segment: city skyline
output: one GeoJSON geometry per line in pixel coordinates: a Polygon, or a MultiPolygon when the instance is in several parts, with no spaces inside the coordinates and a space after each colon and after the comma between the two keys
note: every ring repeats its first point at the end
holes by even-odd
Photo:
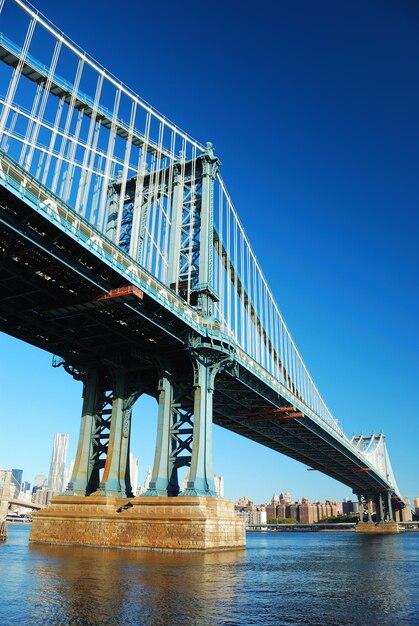
{"type": "MultiPolygon", "coordinates": [[[[66,480],[63,484],[62,490],[65,490],[67,480],[71,479],[71,468],[74,462],[74,457],[68,465],[66,462],[66,453],[69,440],[69,436],[64,434],[56,433],[53,440],[49,479],[39,471],[32,480],[28,480],[29,475],[25,475],[25,471],[21,468],[17,469],[9,470],[13,472],[12,477],[18,472],[21,478],[21,485],[30,484],[31,492],[35,486],[39,487],[36,479],[42,477],[45,479],[42,486],[52,491],[57,491],[54,480],[57,481],[57,474],[65,476],[66,480]],[[58,471],[57,467],[58,463],[60,467],[58,471]],[[54,477],[52,481],[51,476],[54,477]]],[[[321,502],[323,498],[307,498],[303,493],[294,498],[291,493],[283,487],[274,490],[270,500],[268,497],[259,501],[245,493],[239,495],[233,500],[237,503],[244,499],[250,501],[257,506],[262,506],[269,503],[275,499],[283,499],[290,503],[295,503],[307,500],[312,503],[321,502]]],[[[139,460],[131,451],[130,457],[131,486],[135,495],[139,487],[141,490],[141,481],[138,477],[139,473],[139,460]]],[[[357,502],[357,497],[353,494],[339,498],[324,497],[323,500],[328,503],[328,501],[341,503],[347,502],[357,502]]],[[[217,491],[223,498],[224,490],[224,476],[213,475],[217,485],[217,491]]],[[[419,511],[419,496],[410,497],[406,496],[410,501],[409,503],[413,511],[419,511]]],[[[150,470],[150,466],[148,466],[143,483],[147,484],[151,476],[150,470]]],[[[183,476],[182,489],[184,489],[187,481],[187,473],[183,476]]],[[[9,469],[0,466],[0,470],[7,470],[9,469]]]]}
{"type": "MultiPolygon", "coordinates": [[[[348,434],[384,430],[397,479],[403,496],[415,497],[418,463],[415,443],[418,439],[417,358],[417,213],[417,101],[412,50],[417,51],[409,10],[374,4],[359,13],[328,4],[323,15],[303,2],[309,28],[292,7],[268,8],[277,13],[280,35],[267,29],[271,37],[262,37],[262,23],[245,11],[240,16],[237,32],[223,33],[223,21],[233,24],[234,10],[225,6],[220,24],[213,18],[201,26],[204,41],[212,42],[217,33],[219,63],[211,46],[201,52],[207,62],[189,58],[192,98],[179,85],[165,58],[149,38],[149,49],[139,71],[130,42],[135,40],[135,19],[127,32],[114,32],[104,16],[98,16],[104,39],[91,41],[90,25],[79,20],[76,1],[70,8],[42,0],[36,6],[107,67],[186,130],[203,141],[211,139],[224,165],[222,172],[259,259],[300,350],[319,389],[348,434]],[[395,393],[405,389],[411,392],[402,420],[395,417],[394,405],[400,403],[395,393]],[[394,38],[388,50],[388,34],[395,23],[404,25],[404,37],[394,38]],[[254,133],[259,139],[252,151],[250,167],[244,165],[254,133]],[[304,37],[312,53],[303,58],[298,47],[304,37]],[[286,232],[286,246],[278,249],[278,233],[286,232]],[[355,31],[357,41],[348,57],[347,49],[355,31]],[[114,45],[110,51],[107,42],[111,36],[114,45]]],[[[31,458],[31,472],[45,471],[46,440],[52,437],[56,428],[70,434],[73,457],[77,441],[81,409],[81,386],[61,370],[51,370],[51,357],[2,335],[0,348],[8,357],[1,365],[2,381],[8,392],[2,413],[11,439],[19,428],[19,458],[15,460],[5,438],[0,445],[0,464],[5,467],[25,467],[25,459],[31,458]]],[[[279,483],[310,498],[328,493],[350,495],[344,486],[258,445],[215,427],[214,432],[214,471],[226,477],[226,496],[233,499],[248,486],[256,500],[268,479],[272,492],[279,483]]],[[[140,477],[153,462],[156,409],[155,401],[147,398],[134,409],[132,448],[141,465],[140,477]]],[[[157,14],[157,8],[143,7],[152,23],[157,14]]]]}
{"type": "MultiPolygon", "coordinates": [[[[248,524],[265,524],[272,518],[277,516],[282,519],[291,517],[300,523],[314,523],[319,522],[324,518],[348,515],[358,514],[359,510],[358,497],[347,497],[335,500],[326,497],[323,502],[320,498],[309,499],[304,496],[295,497],[288,491],[281,489],[278,494],[275,490],[270,499],[266,498],[262,501],[256,501],[246,495],[240,495],[234,502],[236,513],[245,511],[249,512],[248,524]]],[[[56,484],[58,475],[70,477],[63,462],[68,441],[68,435],[56,434],[54,438],[49,482],[40,489],[35,487],[36,493],[28,481],[23,481],[23,470],[19,469],[7,470],[0,468],[0,472],[9,473],[11,485],[16,483],[21,478],[20,491],[9,496],[22,501],[26,500],[46,505],[51,496],[57,493],[56,484]]],[[[135,496],[140,496],[146,493],[151,476],[149,467],[143,487],[137,485],[138,473],[138,460],[130,452],[131,485],[135,496]]],[[[419,495],[411,502],[409,498],[405,498],[406,508],[399,512],[400,521],[412,521],[412,514],[419,515],[419,495]]],[[[218,496],[224,497],[224,477],[214,475],[216,489],[218,496]]],[[[189,475],[188,471],[183,479],[181,490],[185,490],[189,475]]],[[[24,515],[24,504],[20,512],[24,515]]],[[[372,512],[377,511],[373,504],[372,512]]]]}

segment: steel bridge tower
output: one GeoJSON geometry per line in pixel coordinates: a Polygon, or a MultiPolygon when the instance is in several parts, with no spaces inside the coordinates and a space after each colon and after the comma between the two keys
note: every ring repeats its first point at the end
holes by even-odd
{"type": "MultiPolygon", "coordinates": [[[[154,173],[140,172],[124,184],[116,178],[109,190],[110,207],[107,234],[114,242],[134,258],[142,258],[147,220],[153,205],[167,206],[168,198],[172,197],[172,221],[168,268],[168,281],[172,289],[191,302],[201,316],[209,320],[213,319],[213,304],[218,299],[212,288],[213,210],[214,180],[220,163],[209,142],[206,151],[193,160],[186,161],[181,153],[169,178],[169,171],[154,173]]],[[[155,458],[150,488],[146,495],[161,496],[191,495],[216,497],[212,465],[212,416],[214,381],[221,369],[233,366],[232,352],[221,343],[205,344],[199,335],[190,334],[185,352],[190,366],[181,372],[169,356],[155,359],[159,385],[152,395],[158,396],[158,422],[155,458]],[[179,492],[178,469],[185,466],[190,467],[186,492],[179,492]]],[[[82,422],[75,466],[66,493],[77,495],[97,494],[133,497],[129,476],[130,431],[132,407],[145,388],[139,375],[122,367],[110,368],[101,367],[85,371],[67,365],[66,369],[84,383],[82,422]]]]}

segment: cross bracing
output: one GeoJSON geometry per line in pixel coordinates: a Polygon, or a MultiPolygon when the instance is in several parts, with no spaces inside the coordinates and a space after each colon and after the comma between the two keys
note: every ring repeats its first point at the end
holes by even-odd
{"type": "MultiPolygon", "coordinates": [[[[3,184],[24,195],[33,209],[62,228],[133,284],[137,284],[166,310],[177,316],[192,330],[219,338],[234,351],[236,362],[246,368],[303,414],[321,425],[348,448],[366,460],[373,457],[348,440],[325,403],[306,367],[286,325],[248,239],[219,171],[220,164],[211,145],[197,142],[153,109],[21,0],[1,1],[0,66],[1,84],[8,86],[0,95],[0,148],[3,154],[0,175],[3,184]],[[15,41],[15,19],[26,25],[20,40],[15,41]]],[[[370,462],[381,474],[382,465],[370,462]]],[[[84,307],[83,303],[71,303],[70,307],[84,307]]],[[[38,279],[50,271],[39,270],[38,279]]],[[[387,472],[389,482],[395,479],[387,472]]]]}
{"type": "MultiPolygon", "coordinates": [[[[4,155],[1,160],[0,247],[6,255],[1,264],[0,329],[61,356],[68,362],[88,362],[100,358],[116,365],[128,362],[145,373],[144,385],[150,375],[149,369],[157,349],[165,355],[179,355],[179,349],[187,345],[190,329],[199,330],[203,320],[184,300],[149,274],[106,238],[100,241],[98,232],[68,207],[45,203],[49,192],[4,155]],[[124,298],[117,307],[102,297],[121,284],[121,276],[138,286],[147,298],[140,302],[136,297],[124,298]]],[[[367,474],[368,460],[348,440],[318,416],[297,397],[226,337],[224,341],[225,349],[232,350],[240,372],[233,378],[228,376],[218,380],[215,399],[214,422],[299,460],[343,482],[358,492],[374,492],[379,487],[386,489],[391,484],[372,466],[367,474]],[[280,414],[285,408],[289,414],[290,405],[304,417],[290,420],[280,414]]],[[[212,343],[219,335],[212,322],[207,322],[206,341],[212,343]]],[[[187,365],[183,363],[179,367],[182,371],[187,365]]]]}

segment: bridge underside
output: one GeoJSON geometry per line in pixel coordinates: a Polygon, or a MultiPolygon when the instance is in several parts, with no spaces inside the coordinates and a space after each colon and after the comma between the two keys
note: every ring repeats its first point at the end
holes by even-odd
{"type": "MultiPolygon", "coordinates": [[[[169,362],[189,380],[192,375],[187,349],[191,328],[174,314],[150,297],[121,280],[121,275],[102,260],[94,251],[90,251],[5,188],[0,185],[0,330],[58,356],[75,369],[102,366],[115,366],[138,374],[142,392],[157,396],[160,364],[169,362]]],[[[372,496],[386,490],[386,483],[378,474],[364,467],[359,458],[330,432],[306,415],[290,419],[286,413],[273,412],[274,407],[289,407],[289,401],[239,365],[233,372],[222,371],[218,374],[214,394],[213,422],[295,459],[345,484],[358,494],[372,496]]],[[[396,509],[404,505],[397,497],[392,503],[396,509]]],[[[201,337],[202,342],[211,341],[206,337],[201,337]]]]}

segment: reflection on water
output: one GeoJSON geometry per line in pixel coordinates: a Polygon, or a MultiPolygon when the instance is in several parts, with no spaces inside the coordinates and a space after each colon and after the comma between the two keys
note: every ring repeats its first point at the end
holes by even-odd
{"type": "Polygon", "coordinates": [[[208,616],[209,623],[214,623],[221,604],[226,612],[234,601],[235,589],[240,587],[242,574],[237,565],[245,559],[245,552],[184,555],[109,549],[79,548],[31,545],[30,550],[38,556],[34,574],[39,581],[39,587],[51,597],[55,596],[60,599],[63,623],[76,624],[139,624],[143,623],[158,624],[183,624],[185,615],[193,623],[197,623],[202,615],[208,616]]]}
{"type": "Polygon", "coordinates": [[[417,589],[419,570],[419,532],[401,536],[365,536],[352,533],[315,534],[283,533],[255,533],[247,535],[247,551],[209,554],[170,554],[122,550],[28,545],[28,528],[9,528],[9,541],[0,546],[0,571],[1,577],[0,626],[11,624],[104,625],[134,624],[157,625],[274,624],[322,625],[419,624],[419,603],[417,589]]]}

